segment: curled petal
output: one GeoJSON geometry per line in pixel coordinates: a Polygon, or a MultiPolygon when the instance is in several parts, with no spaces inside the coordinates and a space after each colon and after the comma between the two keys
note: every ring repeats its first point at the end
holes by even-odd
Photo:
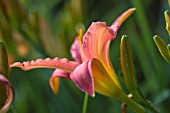
{"type": "Polygon", "coordinates": [[[82,53],[83,60],[87,61],[93,58],[95,58],[99,59],[107,70],[110,70],[111,76],[112,74],[114,78],[117,79],[117,76],[116,78],[114,70],[110,61],[109,52],[110,51],[108,51],[111,39],[113,39],[115,36],[110,30],[106,24],[105,22],[95,22],[97,23],[92,23],[92,24],[88,30],[83,38],[82,53]]]}
{"type": "Polygon", "coordinates": [[[7,96],[6,101],[3,107],[1,108],[0,109],[0,113],[6,113],[8,111],[12,104],[14,100],[14,92],[13,88],[9,82],[5,77],[0,74],[0,82],[6,84],[7,89],[6,87],[7,92],[6,90],[6,92],[7,96]]]}
{"type": "Polygon", "coordinates": [[[10,67],[19,67],[23,69],[24,70],[30,70],[36,68],[58,68],[63,70],[67,72],[72,72],[78,65],[78,63],[77,62],[69,61],[68,59],[64,58],[63,59],[59,58],[49,59],[51,58],[48,58],[44,59],[38,59],[34,61],[33,60],[31,61],[20,63],[22,62],[17,62],[13,64],[10,65],[10,67]]]}
{"type": "Polygon", "coordinates": [[[117,34],[117,32],[122,23],[131,15],[133,14],[136,9],[135,8],[131,8],[126,11],[116,19],[116,20],[110,27],[111,31],[115,34],[117,34]]]}
{"type": "Polygon", "coordinates": [[[93,58],[97,58],[100,59],[99,53],[99,49],[100,47],[104,47],[108,41],[114,37],[114,35],[110,31],[108,27],[105,22],[93,22],[92,25],[91,25],[86,33],[83,38],[82,50],[82,54],[83,60],[88,61],[93,58]]]}
{"type": "Polygon", "coordinates": [[[109,45],[111,40],[115,39],[118,30],[120,26],[135,10],[135,8],[132,8],[128,10],[119,17],[118,18],[113,24],[111,27],[108,27],[105,22],[93,22],[92,24],[87,31],[83,38],[82,50],[82,54],[83,60],[87,61],[91,59],[92,58],[103,58],[102,60],[106,59],[106,62],[109,62],[108,55],[108,51],[109,45]]]}
{"type": "Polygon", "coordinates": [[[90,66],[91,64],[91,68],[94,80],[94,85],[95,91],[101,94],[115,98],[117,98],[120,92],[122,92],[122,89],[117,80],[116,82],[116,79],[112,78],[106,70],[100,61],[94,58],[95,59],[92,59],[90,66]]]}
{"type": "Polygon", "coordinates": [[[58,77],[62,77],[68,79],[70,79],[70,75],[69,77],[70,73],[67,72],[59,69],[56,69],[53,73],[51,78],[58,77]]]}
{"type": "Polygon", "coordinates": [[[93,58],[96,58],[100,60],[100,61],[104,66],[107,70],[109,70],[110,75],[113,75],[114,78],[117,79],[116,81],[118,81],[117,77],[116,78],[114,70],[110,61],[109,54],[109,48],[111,40],[115,39],[118,30],[120,26],[135,10],[135,8],[132,8],[128,10],[119,17],[118,18],[113,24],[111,27],[108,27],[105,22],[96,22],[91,25],[86,33],[83,38],[82,49],[82,55],[81,53],[82,58],[84,61],[88,61],[93,58]]]}
{"type": "Polygon", "coordinates": [[[69,75],[70,73],[64,71],[59,69],[56,69],[53,73],[50,79],[50,85],[54,93],[57,94],[59,89],[59,85],[60,79],[59,77],[63,77],[69,79],[70,79],[69,75]]]}
{"type": "Polygon", "coordinates": [[[76,84],[78,88],[92,96],[95,96],[94,90],[94,86],[93,77],[91,72],[91,68],[89,67],[91,67],[89,61],[85,61],[87,62],[84,62],[75,69],[70,75],[70,77],[75,84],[76,84]]]}
{"type": "Polygon", "coordinates": [[[77,38],[76,38],[71,47],[70,51],[72,55],[72,56],[75,60],[76,61],[80,64],[82,63],[82,61],[80,53],[80,43],[77,38]]]}

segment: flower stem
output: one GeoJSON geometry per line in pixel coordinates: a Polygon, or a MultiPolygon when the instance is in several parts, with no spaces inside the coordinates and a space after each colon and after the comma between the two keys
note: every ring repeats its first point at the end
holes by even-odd
{"type": "Polygon", "coordinates": [[[86,113],[87,111],[88,98],[88,94],[86,93],[85,92],[84,100],[82,113],[86,113]]]}
{"type": "Polygon", "coordinates": [[[146,99],[139,89],[134,89],[136,90],[131,91],[132,96],[133,94],[133,99],[142,105],[143,105],[148,108],[154,113],[159,113],[159,109],[154,106],[151,102],[146,99]]]}
{"type": "Polygon", "coordinates": [[[146,113],[146,110],[140,105],[131,99],[129,98],[124,94],[123,93],[121,100],[129,106],[134,110],[137,112],[135,113],[146,113]]]}

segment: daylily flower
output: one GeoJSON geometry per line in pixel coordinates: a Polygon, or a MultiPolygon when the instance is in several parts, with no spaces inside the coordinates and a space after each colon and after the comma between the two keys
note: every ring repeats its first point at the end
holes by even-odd
{"type": "Polygon", "coordinates": [[[72,56],[75,60],[76,61],[70,61],[67,59],[56,58],[52,59],[48,58],[43,60],[42,59],[38,59],[34,61],[28,62],[22,62],[24,63],[17,62],[13,64],[9,65],[12,67],[19,67],[23,69],[24,70],[28,70],[36,68],[57,68],[53,73],[53,74],[50,80],[50,84],[54,92],[56,93],[58,92],[59,82],[59,77],[63,77],[69,79],[70,79],[76,84],[78,88],[92,96],[96,95],[95,94],[95,91],[99,93],[104,95],[109,96],[116,98],[118,97],[119,99],[120,92],[124,92],[123,91],[111,63],[109,55],[109,46],[112,39],[113,41],[116,37],[118,30],[121,25],[135,10],[136,9],[132,8],[123,13],[110,27],[107,26],[105,22],[93,22],[92,24],[87,31],[84,36],[81,30],[80,31],[78,38],[76,38],[71,48],[71,52],[72,56]]]}
{"type": "Polygon", "coordinates": [[[0,85],[6,85],[6,102],[5,100],[4,104],[2,108],[0,108],[0,113],[6,113],[8,111],[12,104],[14,99],[14,90],[10,83],[4,76],[0,74],[0,85]]]}

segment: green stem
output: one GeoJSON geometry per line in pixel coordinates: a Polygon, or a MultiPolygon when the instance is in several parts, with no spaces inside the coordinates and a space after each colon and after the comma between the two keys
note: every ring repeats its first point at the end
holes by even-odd
{"type": "Polygon", "coordinates": [[[136,113],[146,113],[146,110],[140,105],[131,99],[126,96],[124,93],[121,97],[121,101],[122,101],[132,108],[135,112],[136,110],[136,113]]]}
{"type": "Polygon", "coordinates": [[[140,91],[141,90],[138,89],[131,91],[132,96],[133,94],[133,99],[142,105],[143,105],[148,108],[154,113],[159,113],[159,109],[156,109],[152,103],[148,101],[140,91]]]}
{"type": "Polygon", "coordinates": [[[88,98],[88,94],[86,93],[85,92],[84,100],[82,113],[86,113],[87,111],[88,98]]]}
{"type": "Polygon", "coordinates": [[[150,102],[146,103],[147,104],[146,107],[150,109],[153,113],[159,113],[159,109],[155,108],[152,103],[148,103],[150,102]]]}

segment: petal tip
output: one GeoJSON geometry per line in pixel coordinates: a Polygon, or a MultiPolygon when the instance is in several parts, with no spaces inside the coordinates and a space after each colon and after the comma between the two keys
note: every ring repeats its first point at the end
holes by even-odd
{"type": "Polygon", "coordinates": [[[134,11],[132,12],[136,11],[136,8],[130,8],[129,10],[134,11]]]}
{"type": "Polygon", "coordinates": [[[95,93],[90,96],[95,97],[95,93]]]}
{"type": "Polygon", "coordinates": [[[57,95],[59,91],[59,83],[60,81],[58,77],[53,77],[55,78],[50,78],[50,79],[49,83],[53,92],[53,93],[57,95]]]}
{"type": "Polygon", "coordinates": [[[90,96],[95,97],[95,92],[93,87],[91,90],[81,90],[83,91],[90,95],[90,96]]]}
{"type": "Polygon", "coordinates": [[[110,27],[114,32],[118,32],[117,31],[119,28],[127,18],[133,14],[136,9],[137,8],[131,8],[126,11],[116,19],[116,20],[110,27]]]}
{"type": "Polygon", "coordinates": [[[20,62],[16,62],[12,64],[10,64],[11,69],[12,68],[14,67],[18,67],[25,71],[29,69],[25,68],[26,67],[24,66],[29,64],[26,62],[22,63],[20,62]]]}
{"type": "Polygon", "coordinates": [[[11,69],[13,67],[17,67],[21,64],[18,62],[14,62],[16,63],[10,64],[11,69]]]}
{"type": "Polygon", "coordinates": [[[137,8],[131,8],[129,9],[125,12],[118,18],[120,20],[118,20],[120,23],[120,25],[130,16],[133,14],[136,9],[137,8]]]}

